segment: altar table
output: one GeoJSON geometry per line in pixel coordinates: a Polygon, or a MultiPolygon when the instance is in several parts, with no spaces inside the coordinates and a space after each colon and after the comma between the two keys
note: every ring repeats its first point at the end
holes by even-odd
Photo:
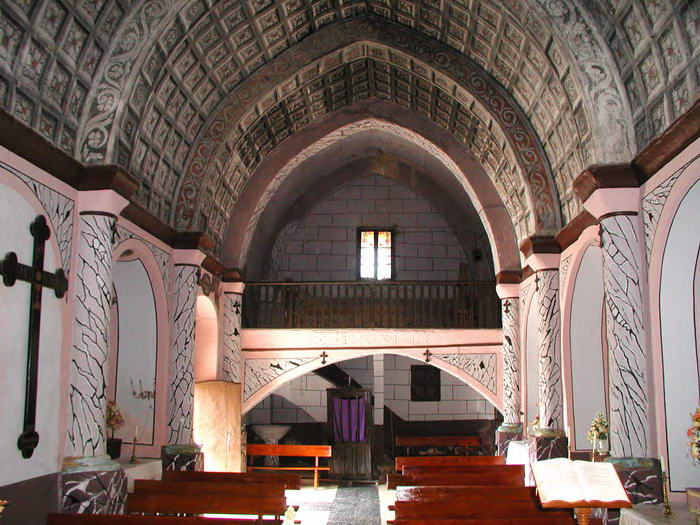
{"type": "Polygon", "coordinates": [[[626,509],[621,509],[621,512],[619,525],[659,525],[663,524],[676,525],[700,525],[700,515],[697,521],[695,516],[689,511],[685,502],[681,503],[672,503],[671,507],[674,513],[673,517],[666,518],[662,516],[664,506],[661,504],[642,504],[626,509]]]}

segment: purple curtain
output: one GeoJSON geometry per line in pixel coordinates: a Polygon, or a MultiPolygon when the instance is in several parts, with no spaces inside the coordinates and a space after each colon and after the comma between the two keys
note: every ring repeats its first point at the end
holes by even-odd
{"type": "Polygon", "coordinates": [[[332,423],[334,442],[361,442],[365,440],[365,405],[364,398],[333,398],[333,419],[332,423]]]}

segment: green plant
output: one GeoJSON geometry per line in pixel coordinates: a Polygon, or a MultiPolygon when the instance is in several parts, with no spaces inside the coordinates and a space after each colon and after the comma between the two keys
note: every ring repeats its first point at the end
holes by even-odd
{"type": "Polygon", "coordinates": [[[124,419],[118,407],[114,401],[108,401],[107,408],[106,421],[106,425],[111,431],[112,437],[114,437],[114,432],[120,428],[124,425],[124,419]]]}

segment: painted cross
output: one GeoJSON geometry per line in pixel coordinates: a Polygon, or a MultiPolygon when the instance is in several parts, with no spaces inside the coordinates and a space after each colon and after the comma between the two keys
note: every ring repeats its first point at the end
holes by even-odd
{"type": "Polygon", "coordinates": [[[426,349],[426,351],[422,354],[425,355],[425,361],[426,363],[430,362],[430,356],[433,354],[428,350],[430,349],[426,349]]]}
{"type": "Polygon", "coordinates": [[[324,350],[320,356],[322,360],[322,364],[326,364],[326,360],[328,356],[328,355],[324,350]]]}
{"type": "Polygon", "coordinates": [[[34,240],[32,267],[19,263],[15,252],[9,252],[0,263],[0,273],[3,277],[3,283],[10,288],[18,280],[31,284],[27,366],[25,390],[25,400],[23,432],[18,439],[17,445],[22,454],[23,458],[30,458],[39,441],[39,436],[35,429],[40,332],[42,291],[44,287],[53,289],[57,298],[62,298],[68,289],[68,282],[62,269],[58,269],[55,273],[50,273],[43,270],[46,241],[50,238],[50,230],[47,225],[46,218],[42,215],[38,215],[29,228],[34,240]]]}

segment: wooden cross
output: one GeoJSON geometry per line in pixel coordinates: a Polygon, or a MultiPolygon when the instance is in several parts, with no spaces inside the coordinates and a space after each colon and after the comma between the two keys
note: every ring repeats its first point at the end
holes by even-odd
{"type": "Polygon", "coordinates": [[[328,356],[328,355],[324,350],[320,356],[322,360],[322,364],[326,364],[326,360],[328,356]]]}
{"type": "Polygon", "coordinates": [[[39,441],[39,436],[35,429],[40,332],[42,289],[46,287],[53,289],[57,298],[62,298],[68,289],[68,282],[62,269],[58,269],[55,273],[50,273],[43,270],[46,241],[50,238],[50,230],[47,225],[46,218],[39,214],[29,227],[34,240],[32,267],[19,263],[15,252],[9,252],[0,263],[0,270],[5,286],[11,287],[18,280],[27,282],[31,285],[27,366],[25,392],[24,424],[22,433],[18,439],[17,445],[22,454],[23,458],[30,458],[39,441]]]}
{"type": "Polygon", "coordinates": [[[428,350],[430,349],[426,349],[426,351],[422,354],[425,355],[425,361],[426,363],[430,361],[430,356],[433,354],[428,350]]]}

